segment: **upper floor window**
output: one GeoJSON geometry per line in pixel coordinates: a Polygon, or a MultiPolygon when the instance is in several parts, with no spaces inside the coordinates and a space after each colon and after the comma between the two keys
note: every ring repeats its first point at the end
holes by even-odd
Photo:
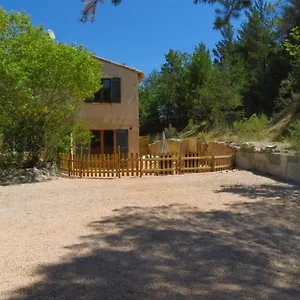
{"type": "Polygon", "coordinates": [[[119,78],[103,78],[102,81],[102,87],[96,94],[95,92],[95,97],[91,99],[88,99],[84,102],[91,103],[120,103],[121,101],[121,79],[119,78]]]}

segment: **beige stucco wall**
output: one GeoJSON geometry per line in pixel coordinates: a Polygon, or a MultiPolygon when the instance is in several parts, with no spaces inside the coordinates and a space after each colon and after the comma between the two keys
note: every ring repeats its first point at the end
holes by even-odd
{"type": "Polygon", "coordinates": [[[85,103],[79,115],[81,119],[89,123],[91,130],[103,130],[128,129],[128,147],[130,153],[139,153],[139,118],[138,95],[138,88],[139,84],[138,77],[138,73],[134,71],[126,69],[108,62],[102,61],[102,66],[101,70],[103,78],[121,77],[121,103],[85,103]]]}
{"type": "Polygon", "coordinates": [[[275,176],[279,177],[285,180],[291,180],[300,183],[300,156],[293,156],[277,154],[265,153],[249,152],[237,151],[235,158],[236,167],[240,169],[250,170],[253,171],[257,171],[263,174],[275,176]]]}

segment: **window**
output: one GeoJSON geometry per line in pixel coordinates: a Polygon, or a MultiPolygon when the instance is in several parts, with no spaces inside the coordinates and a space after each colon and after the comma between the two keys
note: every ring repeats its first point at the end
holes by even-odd
{"type": "Polygon", "coordinates": [[[114,78],[108,79],[106,78],[102,79],[102,87],[96,94],[95,92],[95,97],[91,99],[88,99],[84,102],[91,103],[120,103],[121,101],[121,79],[119,78],[114,78]]]}

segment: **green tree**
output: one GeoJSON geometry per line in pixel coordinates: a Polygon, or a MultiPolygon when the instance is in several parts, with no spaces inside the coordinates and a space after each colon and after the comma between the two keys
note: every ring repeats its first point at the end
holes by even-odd
{"type": "Polygon", "coordinates": [[[230,61],[224,61],[223,61],[222,65],[216,64],[214,65],[210,76],[205,85],[201,88],[199,97],[195,102],[194,110],[197,114],[199,118],[198,121],[206,121],[210,128],[215,127],[215,128],[227,126],[231,126],[235,120],[239,117],[239,115],[242,110],[242,92],[246,85],[246,74],[244,66],[241,60],[232,65],[230,61]]]}
{"type": "Polygon", "coordinates": [[[187,87],[187,96],[189,100],[193,105],[190,111],[189,119],[194,119],[192,120],[198,121],[206,119],[208,110],[210,103],[207,103],[202,96],[202,88],[206,85],[208,81],[211,76],[212,68],[212,63],[210,58],[210,54],[203,43],[200,43],[195,49],[191,56],[191,61],[187,69],[188,76],[187,87]]]}
{"type": "Polygon", "coordinates": [[[21,154],[27,153],[25,165],[30,166],[35,166],[43,153],[44,159],[53,159],[58,144],[69,135],[74,127],[78,128],[78,119],[76,115],[84,99],[93,95],[100,87],[100,65],[88,51],[81,46],[70,46],[52,41],[42,27],[33,26],[28,15],[15,12],[9,13],[0,7],[0,129],[2,133],[5,146],[21,154]]]}
{"type": "Polygon", "coordinates": [[[233,26],[229,23],[228,22],[221,30],[222,39],[216,44],[216,48],[214,50],[213,48],[213,53],[215,56],[215,62],[222,64],[224,60],[228,61],[233,59],[235,54],[235,45],[234,30],[233,26]]]}
{"type": "Polygon", "coordinates": [[[287,0],[283,6],[283,11],[282,15],[281,26],[280,25],[283,34],[284,34],[286,38],[294,27],[300,26],[300,0],[287,0]]]}
{"type": "Polygon", "coordinates": [[[139,89],[140,98],[139,105],[140,131],[141,135],[145,134],[161,132],[164,128],[168,126],[168,120],[163,114],[164,109],[163,104],[161,100],[162,94],[162,74],[158,71],[155,70],[147,76],[142,84],[139,89]]]}
{"type": "Polygon", "coordinates": [[[186,96],[187,66],[190,58],[188,54],[177,51],[171,49],[165,56],[166,61],[162,66],[160,70],[152,72],[145,80],[140,89],[140,116],[141,132],[149,133],[162,130],[170,125],[180,128],[185,127],[188,121],[189,110],[191,109],[191,103],[188,103],[186,96]]]}
{"type": "Polygon", "coordinates": [[[183,129],[186,125],[189,119],[188,115],[192,107],[192,104],[187,96],[187,88],[188,90],[187,82],[188,80],[187,75],[187,69],[190,62],[190,55],[184,52],[176,51],[171,49],[165,56],[166,62],[161,69],[162,76],[161,89],[161,102],[164,108],[162,113],[167,119],[168,125],[172,125],[178,129],[183,129]]]}
{"type": "Polygon", "coordinates": [[[203,43],[197,46],[192,54],[171,50],[165,55],[166,62],[164,63],[159,71],[152,72],[146,79],[140,89],[140,121],[142,133],[151,133],[160,131],[170,125],[174,127],[178,130],[181,130],[187,126],[190,119],[194,118],[199,119],[195,112],[194,107],[195,101],[199,98],[200,90],[206,83],[210,75],[212,65],[209,53],[203,43]]]}
{"type": "Polygon", "coordinates": [[[276,29],[277,19],[276,7],[272,4],[268,4],[263,0],[258,0],[252,8],[246,13],[247,19],[242,25],[238,33],[237,50],[239,54],[244,61],[248,71],[248,88],[243,95],[244,105],[249,116],[254,113],[270,115],[273,111],[275,97],[277,96],[281,81],[287,76],[289,66],[288,65],[279,42],[279,34],[276,29]]]}
{"type": "Polygon", "coordinates": [[[290,55],[292,63],[292,69],[290,74],[290,78],[292,90],[292,100],[296,100],[299,104],[300,102],[300,96],[296,96],[296,94],[300,95],[300,27],[296,27],[291,30],[290,37],[290,39],[288,39],[284,42],[284,46],[289,55],[290,55]]]}

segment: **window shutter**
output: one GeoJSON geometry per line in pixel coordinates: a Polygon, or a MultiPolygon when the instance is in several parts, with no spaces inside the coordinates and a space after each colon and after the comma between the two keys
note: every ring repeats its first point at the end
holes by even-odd
{"type": "Polygon", "coordinates": [[[111,89],[112,87],[111,96],[111,102],[114,103],[121,103],[121,79],[119,78],[112,78],[111,81],[111,89]]]}

